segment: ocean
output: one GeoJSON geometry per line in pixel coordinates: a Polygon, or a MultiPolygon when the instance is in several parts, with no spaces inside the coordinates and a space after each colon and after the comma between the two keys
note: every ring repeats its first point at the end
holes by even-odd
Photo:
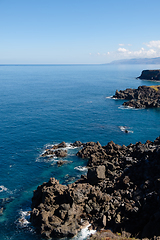
{"type": "MultiPolygon", "coordinates": [[[[0,104],[1,108],[0,127],[0,240],[6,240],[10,239],[15,240],[37,240],[42,239],[36,234],[34,229],[29,222],[29,217],[27,213],[31,208],[31,200],[33,195],[33,191],[42,183],[48,181],[50,177],[54,177],[64,184],[73,182],[86,172],[85,168],[87,161],[74,156],[79,149],[71,149],[70,144],[77,140],[82,142],[95,141],[99,141],[102,145],[106,145],[111,140],[120,145],[134,143],[140,141],[144,144],[148,139],[152,141],[160,135],[160,109],[141,109],[122,108],[123,101],[111,99],[117,89],[122,90],[129,88],[136,88],[140,85],[157,85],[156,82],[147,81],[136,79],[144,69],[156,69],[160,67],[156,65],[0,65],[0,104]],[[68,155],[65,159],[71,161],[71,163],[58,167],[56,163],[58,159],[44,159],[40,157],[41,154],[48,145],[57,144],[63,141],[67,142],[68,155]],[[124,126],[129,130],[128,135],[124,131],[124,126]]],[[[81,234],[77,239],[85,239],[86,234],[81,234]]]]}

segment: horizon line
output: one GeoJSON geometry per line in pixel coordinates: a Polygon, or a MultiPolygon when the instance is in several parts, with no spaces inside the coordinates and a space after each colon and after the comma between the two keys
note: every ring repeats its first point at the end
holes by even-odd
{"type": "Polygon", "coordinates": [[[0,63],[0,66],[12,66],[10,65],[15,66],[17,66],[22,65],[22,66],[26,65],[31,66],[33,65],[36,66],[34,65],[38,66],[51,65],[51,66],[55,65],[59,66],[57,65],[99,65],[108,64],[106,63],[0,63]]]}

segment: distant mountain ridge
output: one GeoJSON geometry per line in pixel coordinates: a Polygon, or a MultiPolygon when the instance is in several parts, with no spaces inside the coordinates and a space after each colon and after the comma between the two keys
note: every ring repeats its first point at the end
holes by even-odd
{"type": "Polygon", "coordinates": [[[160,57],[155,57],[157,58],[138,58],[128,59],[116,60],[109,63],[110,64],[160,64],[160,57]]]}

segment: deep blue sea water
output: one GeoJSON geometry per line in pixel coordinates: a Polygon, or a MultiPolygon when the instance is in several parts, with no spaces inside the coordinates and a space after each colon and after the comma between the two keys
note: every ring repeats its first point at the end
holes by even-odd
{"type": "Polygon", "coordinates": [[[74,167],[86,165],[86,160],[82,160],[74,156],[78,149],[69,149],[67,160],[73,161],[72,163],[58,168],[54,158],[47,161],[39,157],[47,145],[52,144],[56,144],[64,141],[69,144],[77,140],[84,142],[91,141],[99,141],[103,146],[112,140],[117,144],[126,145],[140,141],[144,143],[148,139],[153,140],[160,135],[160,109],[144,109],[138,110],[122,108],[123,101],[106,98],[113,95],[116,89],[123,90],[129,87],[136,88],[140,85],[158,85],[154,82],[135,79],[140,74],[143,69],[156,69],[160,67],[155,65],[60,65],[6,66],[1,65],[0,68],[0,209],[3,205],[3,213],[0,217],[0,240],[6,240],[10,239],[15,240],[39,240],[40,238],[35,232],[30,224],[22,224],[18,221],[30,208],[33,191],[39,185],[53,177],[57,178],[64,184],[80,177],[82,173],[74,167]],[[130,133],[126,134],[121,130],[121,126],[125,126],[129,129],[130,133]]]}

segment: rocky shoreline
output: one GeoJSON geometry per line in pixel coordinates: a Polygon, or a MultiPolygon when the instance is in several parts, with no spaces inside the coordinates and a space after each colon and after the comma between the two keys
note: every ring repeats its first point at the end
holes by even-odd
{"type": "Polygon", "coordinates": [[[138,142],[134,144],[120,146],[111,141],[104,147],[99,143],[89,142],[85,144],[78,142],[83,147],[78,151],[77,156],[88,159],[87,165],[88,169],[87,175],[82,175],[81,178],[74,183],[67,185],[61,185],[55,178],[51,178],[48,182],[41,185],[34,192],[32,200],[31,222],[41,236],[45,238],[60,237],[72,237],[78,233],[84,226],[88,222],[92,224],[93,228],[100,229],[111,229],[114,233],[128,232],[131,236],[140,238],[157,239],[160,234],[160,143],[160,136],[154,142],[148,141],[144,144],[138,142]]]}
{"type": "Polygon", "coordinates": [[[160,70],[159,69],[157,70],[143,70],[141,74],[138,78],[141,79],[147,80],[160,81],[160,70]]]}
{"type": "Polygon", "coordinates": [[[139,86],[138,89],[127,88],[126,90],[119,90],[121,91],[116,90],[115,94],[112,98],[125,100],[129,100],[128,101],[123,103],[123,106],[137,108],[159,108],[160,106],[160,86],[158,85],[156,86],[139,86]]]}

